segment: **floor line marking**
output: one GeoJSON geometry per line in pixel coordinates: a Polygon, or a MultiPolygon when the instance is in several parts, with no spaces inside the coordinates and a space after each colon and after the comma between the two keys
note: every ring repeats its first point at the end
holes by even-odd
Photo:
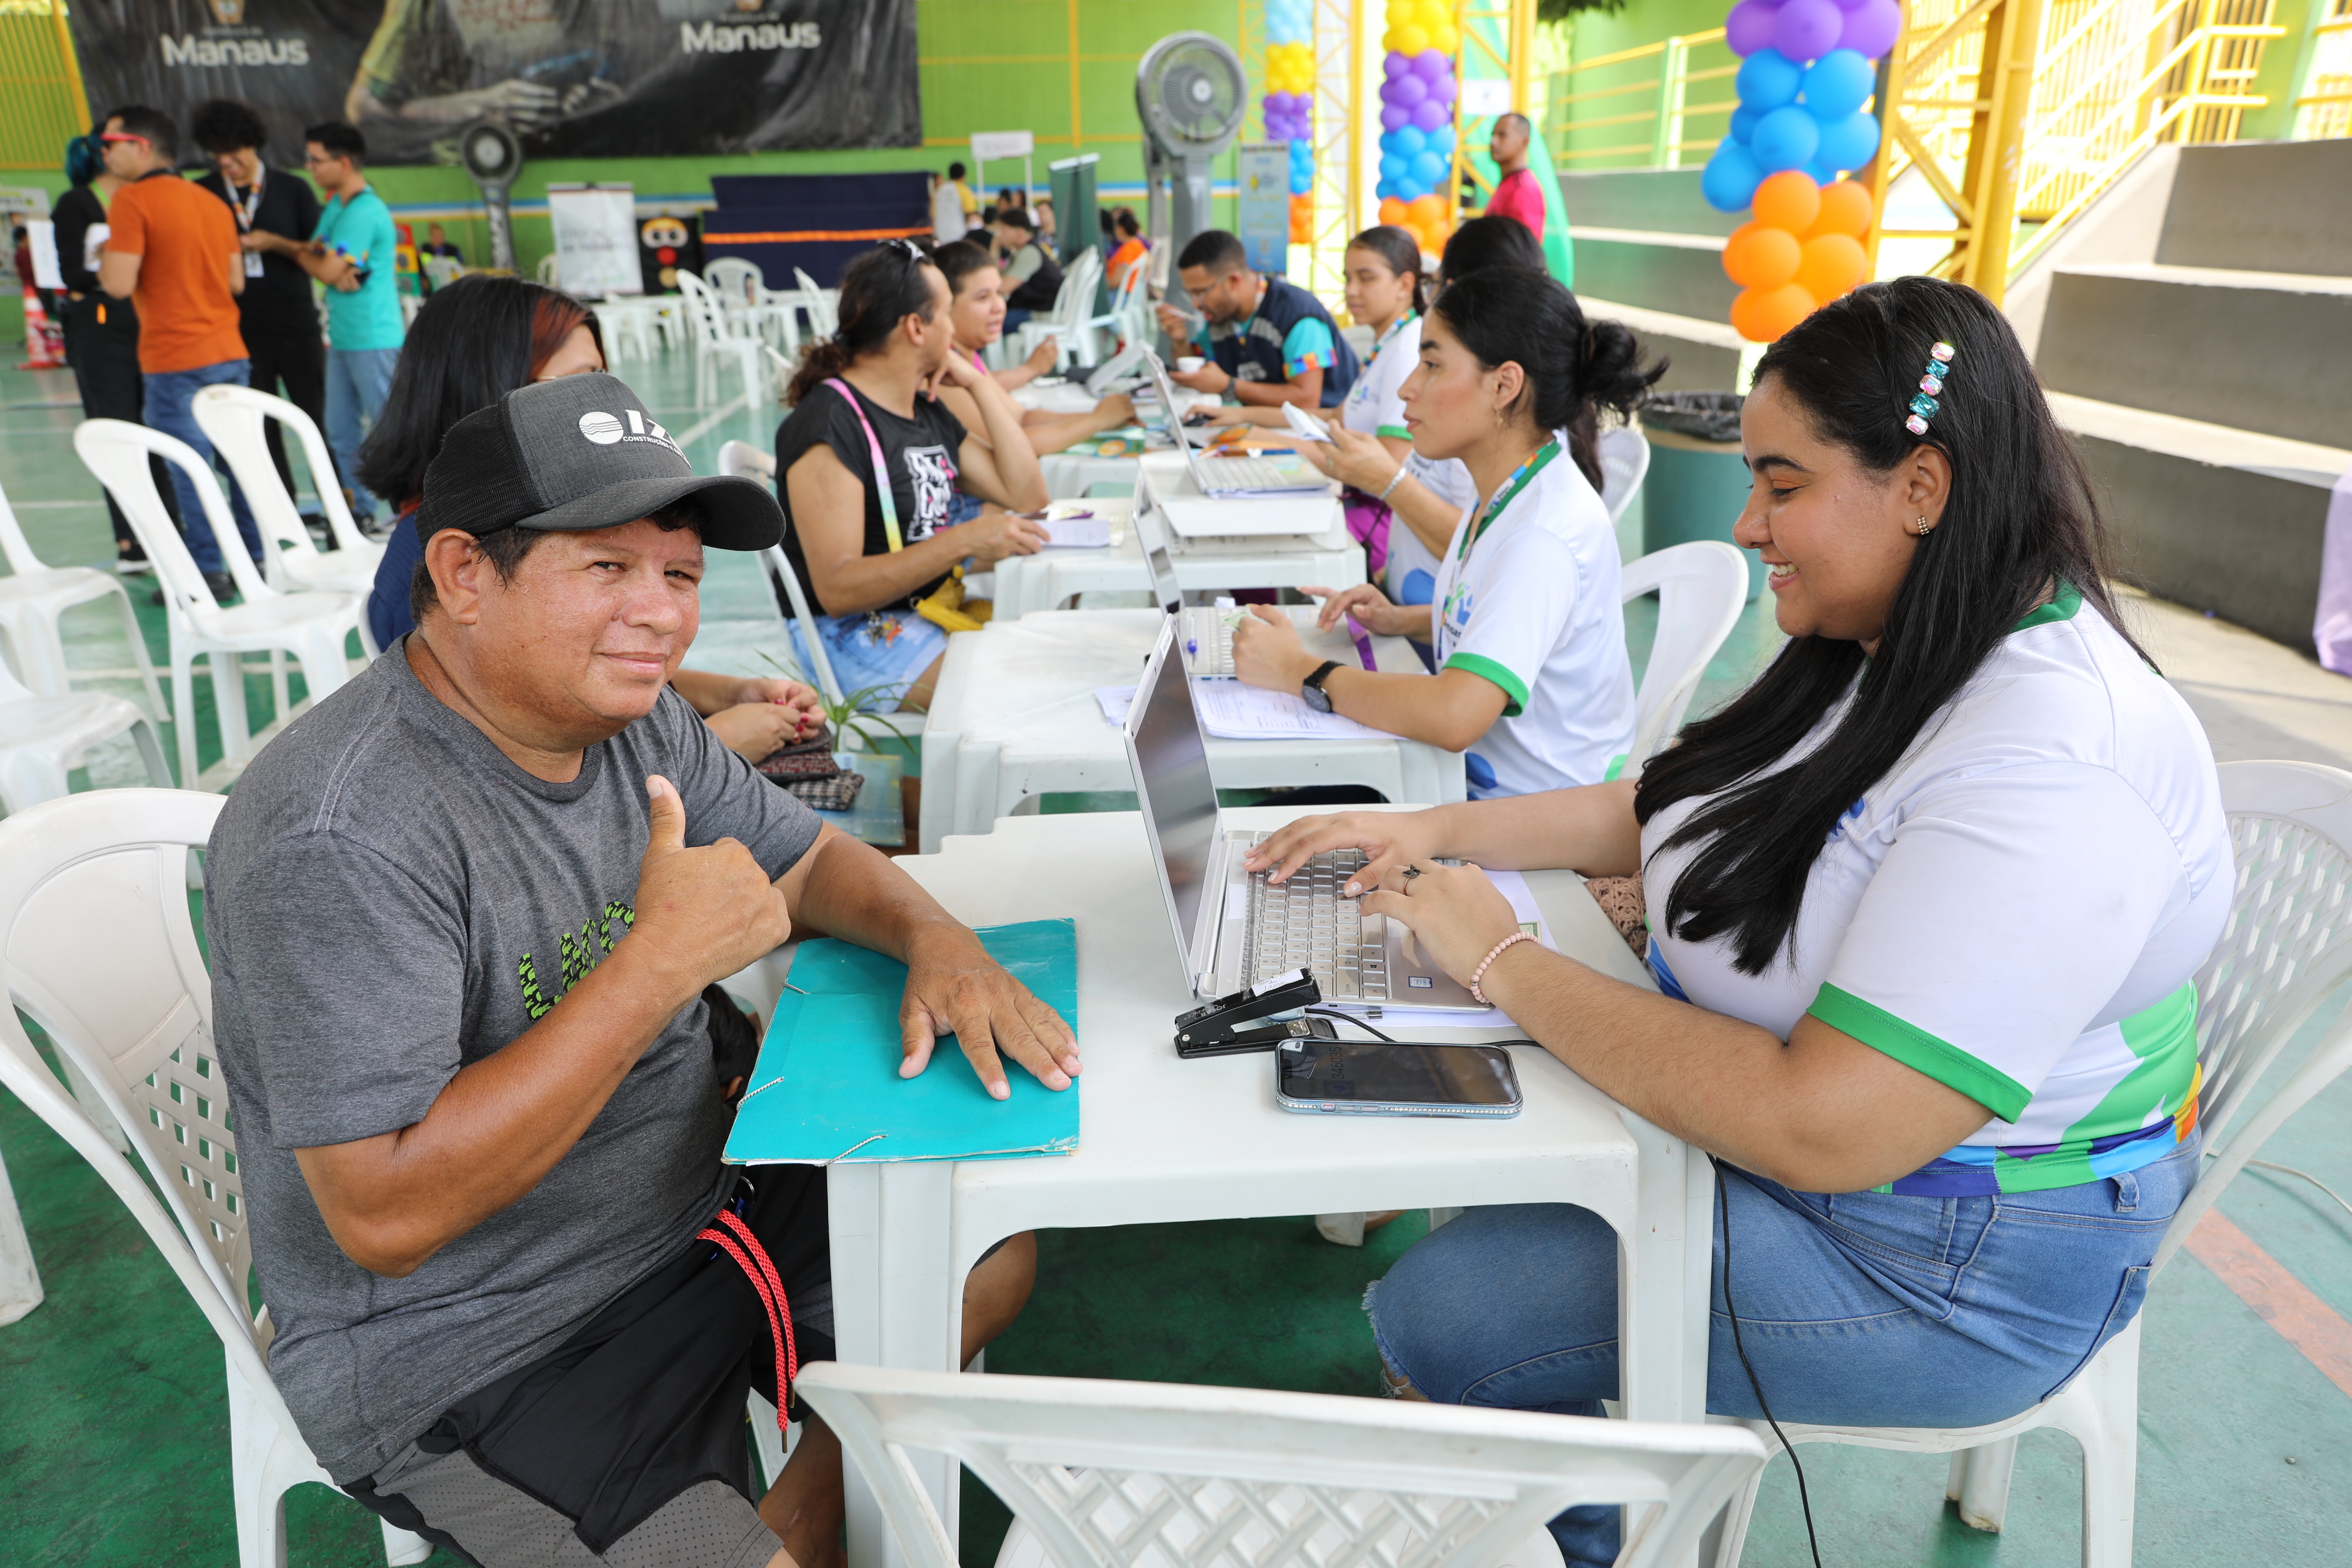
{"type": "Polygon", "coordinates": [[[106,503],[101,500],[23,500],[13,502],[16,510],[47,510],[101,507],[106,503]]]}
{"type": "Polygon", "coordinates": [[[740,412],[752,411],[757,407],[748,391],[745,395],[725,405],[674,438],[681,448],[700,438],[723,421],[740,412]]]}
{"type": "Polygon", "coordinates": [[[2188,1238],[2185,1247],[2252,1310],[2347,1395],[2352,1395],[2352,1325],[2218,1210],[2210,1208],[2188,1238]]]}

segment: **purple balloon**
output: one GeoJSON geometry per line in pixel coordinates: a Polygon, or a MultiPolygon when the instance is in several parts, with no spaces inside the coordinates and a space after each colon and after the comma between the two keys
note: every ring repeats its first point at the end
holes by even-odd
{"type": "Polygon", "coordinates": [[[1736,55],[1743,58],[1772,44],[1775,25],[1779,13],[1778,0],[1741,0],[1729,13],[1726,24],[1727,47],[1736,55]]]}
{"type": "Polygon", "coordinates": [[[1401,129],[1412,122],[1413,115],[1412,110],[1399,108],[1391,104],[1382,108],[1380,119],[1383,131],[1391,132],[1401,129]]]}
{"type": "Polygon", "coordinates": [[[1409,75],[1391,81],[1387,88],[1387,101],[1410,110],[1429,97],[1428,85],[1425,79],[1416,75],[1409,75]]]}
{"type": "Polygon", "coordinates": [[[1412,110],[1412,123],[1424,132],[1433,131],[1450,123],[1452,117],[1450,105],[1439,101],[1433,98],[1426,98],[1412,110]]]}
{"type": "Polygon", "coordinates": [[[1847,15],[1840,10],[1833,0],[1784,0],[1775,19],[1772,44],[1786,58],[1800,63],[1818,58],[1838,46],[1843,32],[1850,24],[1847,15]]]}
{"type": "Polygon", "coordinates": [[[1383,79],[1393,79],[1412,70],[1414,58],[1399,51],[1391,50],[1384,56],[1382,70],[1383,79]]]}
{"type": "Polygon", "coordinates": [[[1396,85],[1399,79],[1391,79],[1382,82],[1377,91],[1377,95],[1381,102],[1386,105],[1392,105],[1396,103],[1396,85]]]}
{"type": "Polygon", "coordinates": [[[1450,75],[1430,79],[1427,88],[1427,99],[1450,106],[1457,96],[1458,85],[1454,78],[1450,75]]]}
{"type": "Polygon", "coordinates": [[[1896,0],[1862,0],[1857,6],[1842,14],[1843,27],[1838,47],[1851,49],[1874,61],[1892,48],[1901,31],[1901,14],[1896,0]]]}
{"type": "Polygon", "coordinates": [[[1412,59],[1412,68],[1416,74],[1432,81],[1453,75],[1453,63],[1450,58],[1439,50],[1433,48],[1425,50],[1412,59]]]}
{"type": "Polygon", "coordinates": [[[1864,0],[1835,0],[1843,10],[1851,11],[1856,9],[1864,3],[1864,0]]]}

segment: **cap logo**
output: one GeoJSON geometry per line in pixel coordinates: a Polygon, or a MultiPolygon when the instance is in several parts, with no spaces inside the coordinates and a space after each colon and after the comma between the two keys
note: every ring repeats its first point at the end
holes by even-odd
{"type": "Polygon", "coordinates": [[[578,423],[581,435],[591,442],[602,446],[613,445],[622,439],[624,432],[621,421],[611,414],[596,411],[592,411],[582,416],[578,423]]]}
{"type": "Polygon", "coordinates": [[[640,409],[628,408],[621,417],[601,411],[590,411],[580,417],[578,427],[583,438],[601,447],[625,442],[658,444],[683,457],[682,450],[661,425],[646,417],[640,409]]]}

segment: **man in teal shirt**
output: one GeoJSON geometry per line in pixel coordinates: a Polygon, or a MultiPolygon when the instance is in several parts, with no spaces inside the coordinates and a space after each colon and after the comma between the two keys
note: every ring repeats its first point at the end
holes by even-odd
{"type": "Polygon", "coordinates": [[[376,511],[376,501],[356,479],[358,451],[386,399],[405,330],[395,282],[396,232],[387,205],[369,185],[364,175],[366,142],[356,127],[329,121],[305,132],[307,170],[327,196],[316,233],[298,257],[305,270],[326,286],[329,344],[325,435],[345,479],[354,519],[365,526],[376,511]]]}

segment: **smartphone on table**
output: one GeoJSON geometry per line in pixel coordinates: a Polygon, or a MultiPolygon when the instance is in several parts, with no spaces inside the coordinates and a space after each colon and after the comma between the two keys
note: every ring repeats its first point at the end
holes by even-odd
{"type": "Polygon", "coordinates": [[[1275,1052],[1277,1103],[1286,1110],[1302,1112],[1426,1116],[1517,1116],[1524,1103],[1510,1054],[1502,1046],[1363,1042],[1309,1037],[1281,1041],[1275,1052]]]}

